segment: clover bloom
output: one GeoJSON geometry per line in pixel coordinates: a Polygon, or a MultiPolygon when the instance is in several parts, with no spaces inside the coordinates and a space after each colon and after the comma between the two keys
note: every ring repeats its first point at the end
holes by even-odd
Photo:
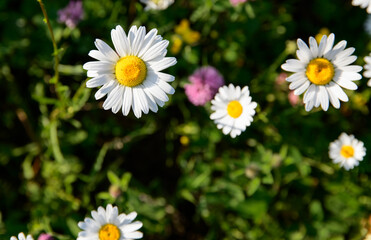
{"type": "Polygon", "coordinates": [[[38,240],[54,240],[54,239],[51,235],[46,233],[42,233],[38,238],[38,240]]]}
{"type": "Polygon", "coordinates": [[[246,2],[248,0],[230,0],[230,2],[233,6],[237,6],[238,4],[246,2]]]}
{"type": "Polygon", "coordinates": [[[82,1],[77,1],[71,0],[68,5],[64,8],[58,11],[58,22],[63,23],[65,23],[68,27],[72,29],[76,27],[78,23],[82,20],[83,16],[83,8],[82,1]]]}
{"type": "Polygon", "coordinates": [[[205,105],[209,101],[214,97],[220,87],[224,85],[224,79],[215,68],[210,66],[205,66],[207,67],[202,67],[196,70],[189,78],[191,83],[185,85],[185,92],[190,102],[197,106],[205,105]]]}

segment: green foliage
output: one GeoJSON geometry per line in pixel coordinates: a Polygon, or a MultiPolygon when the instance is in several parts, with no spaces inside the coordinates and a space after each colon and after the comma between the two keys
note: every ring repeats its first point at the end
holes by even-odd
{"type": "Polygon", "coordinates": [[[351,5],[350,1],[325,0],[307,1],[294,0],[276,1],[252,0],[234,7],[226,0],[178,0],[165,11],[144,11],[144,6],[137,0],[83,0],[84,18],[73,30],[57,21],[57,11],[67,5],[68,1],[44,1],[55,40],[54,46],[38,1],[21,1],[1,0],[0,5],[1,32],[0,61],[0,85],[2,90],[0,148],[0,239],[8,239],[22,231],[31,233],[35,238],[42,232],[49,233],[61,240],[76,239],[79,230],[77,223],[90,215],[90,211],[110,203],[118,206],[121,213],[136,211],[138,220],[143,222],[144,239],[224,239],[331,240],[362,239],[367,233],[367,222],[371,209],[371,166],[368,153],[360,165],[351,171],[347,171],[332,163],[328,156],[328,145],[343,132],[353,134],[371,150],[371,133],[369,112],[371,91],[366,85],[366,79],[358,80],[359,90],[347,92],[350,100],[338,110],[330,107],[328,112],[314,110],[308,114],[302,105],[291,106],[288,100],[288,85],[274,82],[281,72],[280,65],[295,53],[295,40],[300,37],[306,41],[325,27],[336,34],[336,42],[345,39],[358,57],[356,64],[363,65],[363,59],[371,49],[370,37],[362,30],[367,15],[365,10],[351,5]],[[103,100],[96,101],[93,94],[97,91],[85,87],[87,77],[81,65],[91,60],[87,53],[94,48],[94,39],[99,38],[111,45],[110,30],[119,23],[127,31],[131,25],[145,25],[147,29],[156,28],[164,38],[170,40],[169,55],[177,58],[178,64],[165,71],[177,77],[172,84],[176,92],[158,113],[150,113],[137,120],[131,112],[128,117],[102,110],[103,100]],[[223,135],[209,118],[211,112],[209,104],[204,107],[193,106],[186,98],[184,86],[195,69],[205,65],[215,66],[229,84],[249,86],[253,100],[259,104],[251,126],[235,140],[223,135]],[[200,33],[200,39],[191,44],[184,41],[178,52],[170,50],[173,46],[174,29],[182,19],[188,19],[191,29],[200,33]]]}

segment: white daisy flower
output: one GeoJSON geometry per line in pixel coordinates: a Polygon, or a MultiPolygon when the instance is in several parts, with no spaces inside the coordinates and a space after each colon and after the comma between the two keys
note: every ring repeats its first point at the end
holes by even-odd
{"type": "Polygon", "coordinates": [[[118,213],[118,208],[108,204],[106,208],[100,207],[99,206],[98,211],[92,211],[91,214],[93,218],[85,218],[83,223],[81,220],[78,225],[83,231],[79,232],[77,240],[120,240],[139,239],[143,237],[143,234],[137,230],[142,227],[143,223],[139,221],[131,222],[136,218],[137,214],[135,211],[127,215],[118,213]]]}
{"type": "Polygon", "coordinates": [[[34,240],[32,236],[31,235],[27,235],[27,238],[23,232],[22,232],[18,234],[18,238],[14,236],[11,237],[10,240],[34,240]]]}
{"type": "Polygon", "coordinates": [[[165,57],[169,42],[157,34],[157,29],[153,29],[147,33],[145,27],[140,27],[132,26],[127,36],[121,26],[118,26],[111,31],[111,36],[116,52],[102,40],[96,39],[95,44],[98,50],[91,50],[88,55],[98,60],[85,63],[82,67],[87,70],[88,77],[93,77],[85,84],[90,88],[102,86],[95,94],[95,98],[99,99],[107,95],[103,105],[104,110],[112,109],[112,113],[117,113],[121,108],[123,115],[127,116],[132,107],[135,117],[140,118],[143,113],[147,114],[150,110],[154,112],[158,110],[158,105],[162,107],[169,99],[167,95],[176,92],[168,82],[172,82],[175,78],[171,75],[160,72],[165,69],[176,64],[177,60],[173,57],[165,57]]]}
{"type": "Polygon", "coordinates": [[[369,14],[371,14],[371,0],[353,0],[352,3],[353,6],[360,6],[362,8],[368,8],[366,9],[369,14]]]}
{"type": "Polygon", "coordinates": [[[365,239],[363,240],[371,240],[371,233],[368,233],[365,237],[365,239]]]}
{"type": "Polygon", "coordinates": [[[352,135],[347,135],[346,133],[342,133],[339,138],[330,144],[329,149],[329,156],[333,161],[335,163],[339,163],[341,167],[343,167],[347,170],[352,169],[356,166],[358,166],[360,161],[362,161],[366,153],[366,148],[364,147],[364,143],[358,140],[352,135]]]}
{"type": "Polygon", "coordinates": [[[241,132],[245,131],[246,127],[251,125],[251,123],[255,114],[255,108],[257,107],[257,103],[251,101],[252,99],[250,95],[249,89],[246,85],[242,90],[239,86],[236,87],[231,84],[228,86],[224,86],[220,87],[218,92],[214,98],[211,102],[212,104],[211,108],[214,112],[209,116],[216,124],[218,129],[222,129],[223,134],[227,135],[228,133],[233,138],[241,134],[241,132]]]}
{"type": "Polygon", "coordinates": [[[364,60],[367,63],[364,66],[365,71],[363,72],[363,76],[367,78],[370,78],[367,84],[370,88],[371,86],[371,52],[370,55],[365,57],[364,60]]]}
{"type": "Polygon", "coordinates": [[[309,47],[300,39],[297,40],[298,49],[296,52],[298,59],[289,59],[280,67],[289,72],[295,72],[285,80],[291,82],[289,88],[294,91],[294,95],[299,95],[305,92],[303,99],[306,111],[310,111],[313,107],[317,107],[321,106],[324,111],[328,111],[329,101],[336,108],[340,108],[340,101],[348,102],[348,97],[342,89],[343,88],[353,90],[358,88],[354,81],[363,78],[358,72],[362,70],[362,66],[352,65],[348,65],[355,61],[357,57],[351,54],[355,51],[354,47],[345,49],[347,41],[343,40],[333,47],[335,35],[331,33],[328,38],[325,34],[322,38],[319,45],[313,37],[309,38],[309,47]]]}
{"type": "Polygon", "coordinates": [[[174,3],[174,0],[139,0],[143,3],[146,4],[145,10],[163,10],[167,8],[172,4],[174,3]]]}
{"type": "Polygon", "coordinates": [[[364,23],[364,28],[366,32],[370,37],[371,35],[371,15],[368,15],[364,23]]]}

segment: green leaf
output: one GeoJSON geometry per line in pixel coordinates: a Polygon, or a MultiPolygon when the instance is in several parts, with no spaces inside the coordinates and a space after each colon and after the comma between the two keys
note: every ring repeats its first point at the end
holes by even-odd
{"type": "Polygon", "coordinates": [[[100,192],[102,193],[98,193],[97,196],[98,199],[107,200],[112,199],[112,196],[107,192],[100,192]]]}
{"type": "Polygon", "coordinates": [[[118,176],[113,172],[112,171],[108,171],[107,174],[107,176],[109,180],[112,183],[110,184],[116,185],[120,185],[120,180],[118,176]]]}
{"type": "Polygon", "coordinates": [[[59,64],[58,69],[61,74],[68,75],[83,75],[84,73],[84,71],[81,65],[67,65],[59,64]]]}
{"type": "Polygon", "coordinates": [[[195,199],[191,192],[187,189],[182,189],[180,192],[181,197],[182,197],[190,202],[195,203],[195,199]]]}
{"type": "Polygon", "coordinates": [[[81,231],[79,227],[78,226],[77,221],[71,218],[67,218],[66,223],[71,233],[72,233],[74,237],[77,237],[79,232],[81,231]]]}
{"type": "Polygon", "coordinates": [[[122,191],[126,191],[128,188],[128,186],[132,176],[131,173],[127,172],[125,172],[122,176],[121,178],[120,185],[122,191]]]}
{"type": "Polygon", "coordinates": [[[247,190],[247,194],[248,196],[252,196],[256,191],[259,187],[261,182],[259,178],[254,178],[249,184],[247,190]]]}

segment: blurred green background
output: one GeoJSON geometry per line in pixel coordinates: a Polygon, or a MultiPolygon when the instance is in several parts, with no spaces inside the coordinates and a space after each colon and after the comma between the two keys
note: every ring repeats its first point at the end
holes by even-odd
{"type": "Polygon", "coordinates": [[[349,47],[356,47],[357,64],[364,65],[363,59],[371,50],[371,37],[363,30],[367,14],[365,10],[351,5],[351,1],[327,0],[255,0],[233,7],[228,0],[178,0],[165,11],[144,11],[144,5],[135,0],[83,0],[84,18],[74,30],[57,21],[57,11],[68,4],[67,0],[44,1],[59,49],[59,80],[57,84],[54,70],[53,45],[38,2],[34,0],[13,1],[1,0],[0,5],[0,113],[0,239],[8,239],[19,232],[31,233],[36,238],[42,232],[50,233],[57,239],[75,239],[79,231],[76,223],[91,215],[90,211],[110,203],[118,206],[121,212],[136,211],[143,226],[144,239],[177,239],[181,240],[216,239],[263,239],[292,240],[309,239],[328,240],[363,239],[368,231],[368,220],[371,208],[371,166],[368,153],[359,166],[349,172],[332,163],[328,156],[328,145],[344,131],[365,143],[366,149],[371,150],[370,100],[371,90],[366,86],[367,79],[358,80],[359,90],[347,92],[350,102],[342,103],[340,111],[331,107],[327,113],[316,109],[307,114],[303,105],[291,106],[287,97],[289,92],[287,83],[278,85],[275,80],[281,72],[280,66],[286,59],[295,57],[289,46],[300,38],[307,42],[309,36],[315,36],[323,27],[336,34],[335,42],[346,39],[349,47]],[[157,28],[162,36],[170,41],[168,56],[176,56],[178,64],[164,71],[177,77],[172,86],[177,90],[164,107],[139,119],[131,113],[127,117],[101,109],[104,98],[97,102],[93,97],[97,89],[85,88],[86,72],[81,68],[84,63],[92,60],[87,53],[94,48],[94,39],[99,38],[111,45],[110,32],[118,23],[127,31],[131,25],[144,25],[148,29],[157,28]],[[209,118],[211,106],[195,107],[188,101],[183,88],[191,74],[198,68],[206,65],[214,66],[224,77],[226,84],[249,86],[252,98],[258,103],[257,113],[251,126],[235,140],[223,135],[209,118]],[[174,30],[184,18],[189,22],[191,31],[198,32],[200,36],[189,39],[174,30]]]}

